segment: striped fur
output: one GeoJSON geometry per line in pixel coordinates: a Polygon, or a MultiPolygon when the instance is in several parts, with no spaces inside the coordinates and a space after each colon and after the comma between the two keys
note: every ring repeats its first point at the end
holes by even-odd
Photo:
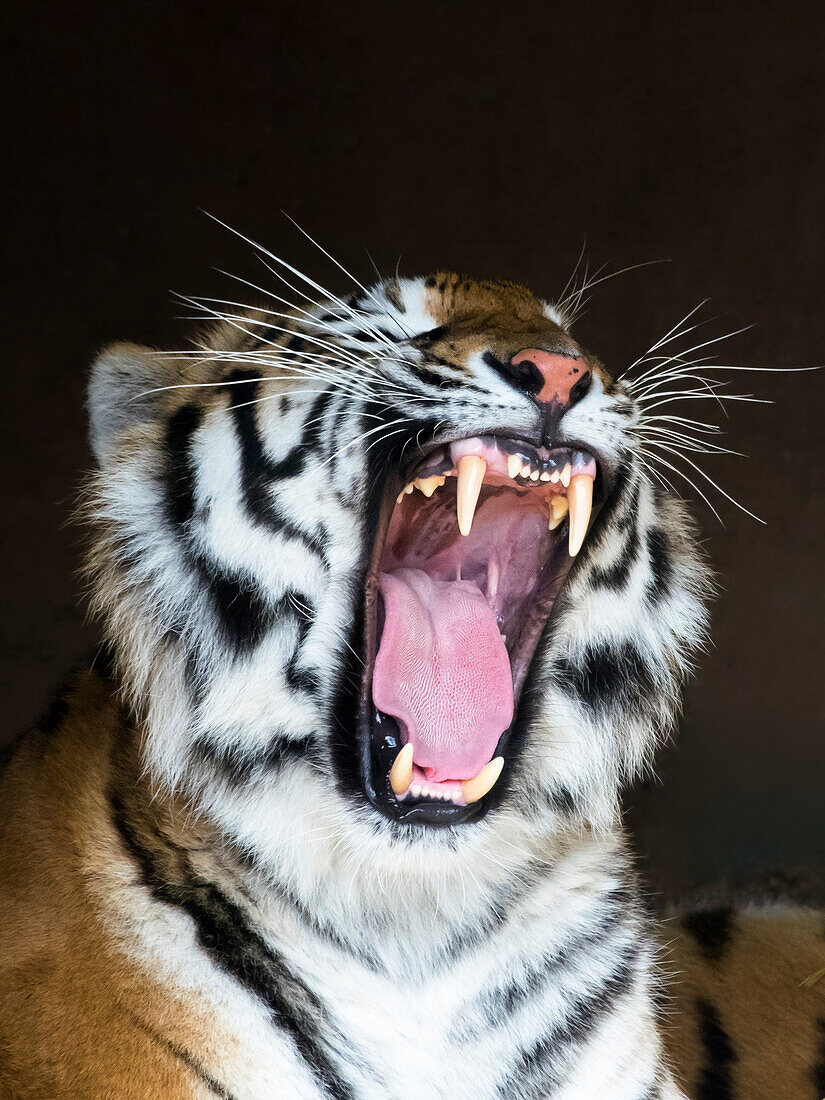
{"type": "MultiPolygon", "coordinates": [[[[349,297],[294,310],[231,308],[204,335],[196,355],[170,357],[126,344],[112,348],[95,364],[90,391],[92,439],[99,467],[89,485],[84,512],[92,530],[89,574],[112,661],[78,678],[48,723],[20,743],[4,773],[0,909],[11,948],[0,965],[0,1075],[9,1096],[389,1098],[672,1098],[680,1095],[662,1045],[659,951],[638,892],[619,823],[619,791],[645,768],[676,717],[683,679],[704,636],[708,580],[684,506],[651,482],[638,449],[641,414],[629,390],[597,365],[591,392],[562,418],[563,432],[592,446],[613,476],[613,490],[572,569],[532,665],[513,731],[499,800],[482,821],[440,830],[395,825],[372,809],[357,779],[353,687],[360,670],[363,587],[381,489],[421,440],[531,429],[536,407],[494,367],[521,346],[574,346],[561,313],[518,287],[440,274],[425,279],[388,281],[349,297]]],[[[732,1072],[715,1000],[695,1025],[716,1051],[715,1074],[732,1072]]]]}

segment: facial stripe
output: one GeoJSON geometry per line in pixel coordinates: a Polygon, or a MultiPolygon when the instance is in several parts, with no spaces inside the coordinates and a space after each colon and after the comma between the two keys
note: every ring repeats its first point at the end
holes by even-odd
{"type": "Polygon", "coordinates": [[[235,786],[242,786],[250,782],[256,773],[272,770],[287,761],[304,759],[311,750],[315,740],[309,737],[295,737],[283,732],[273,731],[267,744],[261,749],[252,751],[236,745],[223,745],[206,735],[200,735],[192,747],[193,757],[209,765],[221,779],[235,786]]]}
{"type": "Polygon", "coordinates": [[[165,442],[167,459],[166,472],[166,499],[170,516],[175,525],[182,526],[190,520],[194,510],[194,476],[191,464],[191,446],[193,437],[201,422],[201,411],[196,407],[186,403],[172,415],[167,425],[165,442]]]}
{"type": "Polygon", "coordinates": [[[673,569],[670,542],[665,531],[660,528],[651,528],[647,533],[646,539],[651,573],[651,578],[648,588],[648,595],[651,602],[655,604],[669,594],[673,579],[673,569]]]}
{"type": "Polygon", "coordinates": [[[555,662],[554,677],[558,685],[589,709],[601,716],[613,711],[637,711],[641,702],[656,689],[652,668],[633,642],[627,641],[617,645],[588,645],[581,654],[573,657],[560,657],[555,662]]]}
{"type": "Polygon", "coordinates": [[[223,639],[229,650],[236,655],[251,653],[277,621],[277,614],[258,589],[254,578],[225,570],[208,560],[205,555],[197,555],[196,562],[205,590],[209,592],[217,617],[223,639]]]}
{"type": "MultiPolygon", "coordinates": [[[[227,380],[240,384],[230,386],[230,406],[241,453],[241,482],[243,498],[251,520],[273,532],[278,532],[291,539],[300,542],[328,568],[323,537],[316,533],[305,530],[287,518],[274,502],[271,491],[277,471],[266,455],[257,425],[254,400],[261,377],[254,372],[236,370],[227,380]]],[[[286,459],[287,463],[296,467],[298,472],[302,469],[306,455],[286,459]]]]}

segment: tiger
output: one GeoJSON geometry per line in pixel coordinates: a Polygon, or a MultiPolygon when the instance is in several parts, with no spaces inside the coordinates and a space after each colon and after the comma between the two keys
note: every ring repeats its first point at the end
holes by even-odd
{"type": "Polygon", "coordinates": [[[675,727],[685,680],[706,643],[714,580],[692,516],[655,460],[661,401],[680,362],[653,350],[631,371],[615,376],[571,335],[572,298],[553,303],[514,283],[447,273],[385,277],[337,295],[268,251],[264,258],[282,288],[259,302],[199,302],[209,319],[188,351],[164,352],[121,342],[101,352],[90,372],[88,408],[95,468],[82,492],[90,608],[101,624],[101,646],[3,760],[0,825],[0,1094],[12,1098],[288,1098],[292,1100],[671,1100],[681,1098],[825,1096],[823,916],[804,905],[702,909],[659,923],[639,878],[622,819],[621,795],[675,727]]]}

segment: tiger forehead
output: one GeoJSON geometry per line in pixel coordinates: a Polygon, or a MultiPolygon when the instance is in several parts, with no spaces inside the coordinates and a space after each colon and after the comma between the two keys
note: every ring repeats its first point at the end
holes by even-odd
{"type": "Polygon", "coordinates": [[[548,306],[525,287],[509,281],[478,280],[454,273],[439,272],[424,278],[426,310],[443,330],[429,347],[457,367],[468,367],[473,354],[490,351],[506,362],[521,349],[540,348],[568,357],[584,358],[591,369],[600,375],[605,386],[613,380],[597,358],[581,347],[563,327],[548,314],[548,306]]]}
{"type": "Polygon", "coordinates": [[[494,320],[501,324],[519,322],[547,327],[561,331],[548,317],[543,303],[526,288],[516,283],[494,280],[477,280],[456,273],[438,272],[425,278],[426,308],[439,324],[470,322],[474,319],[494,320]]]}

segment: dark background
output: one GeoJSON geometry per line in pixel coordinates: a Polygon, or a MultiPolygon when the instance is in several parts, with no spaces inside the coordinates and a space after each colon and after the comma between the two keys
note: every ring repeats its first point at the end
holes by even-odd
{"type": "MultiPolygon", "coordinates": [[[[180,347],[188,333],[168,290],[219,294],[235,290],[212,267],[259,276],[247,249],[200,213],[205,208],[341,290],[342,280],[280,214],[285,209],[363,279],[377,266],[413,274],[440,266],[517,279],[550,298],[564,285],[586,237],[590,266],[670,259],[604,283],[575,331],[615,369],[630,362],[706,296],[709,336],[754,324],[722,349],[720,361],[785,367],[825,362],[823,69],[825,21],[821,4],[417,4],[244,6],[180,1],[174,4],[22,5],[6,10],[0,71],[8,99],[4,112],[4,347],[1,670],[3,725],[9,736],[30,719],[68,666],[87,652],[95,631],[82,625],[77,532],[66,524],[80,475],[89,462],[82,405],[85,371],[96,350],[115,337],[180,347]]],[[[701,506],[695,511],[725,588],[714,615],[714,643],[689,691],[682,738],[660,761],[663,784],[640,787],[628,799],[656,883],[665,888],[818,861],[823,849],[823,509],[825,373],[737,376],[744,388],[775,403],[733,407],[728,440],[749,459],[711,459],[706,465],[728,490],[769,522],[764,528],[723,502],[724,528],[701,506]]]]}

